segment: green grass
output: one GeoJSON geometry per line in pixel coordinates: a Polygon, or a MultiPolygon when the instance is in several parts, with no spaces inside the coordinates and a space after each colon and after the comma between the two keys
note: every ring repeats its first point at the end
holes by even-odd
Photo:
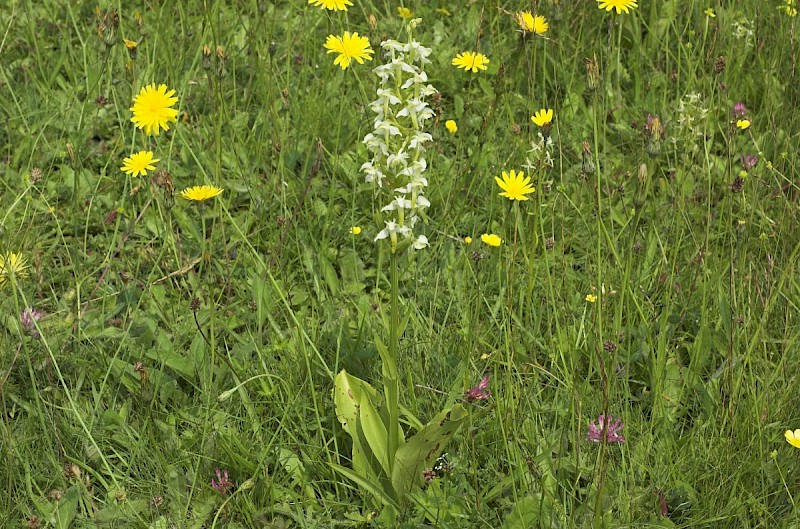
{"type": "MultiPolygon", "coordinates": [[[[448,461],[429,485],[410,493],[397,527],[669,527],[714,528],[797,527],[799,452],[784,440],[784,430],[800,428],[796,394],[800,364],[800,300],[797,143],[800,129],[795,23],[774,1],[644,1],[629,15],[610,15],[591,1],[430,1],[405,2],[423,20],[414,37],[433,50],[425,72],[440,93],[430,101],[438,116],[428,122],[428,217],[416,228],[432,245],[401,258],[400,310],[409,320],[398,347],[402,405],[425,423],[489,374],[492,398],[467,405],[471,415],[445,449],[448,461]],[[522,168],[539,133],[529,116],[541,108],[554,108],[552,167],[537,166],[533,199],[511,207],[493,180],[503,171],[522,168]],[[588,425],[606,412],[624,421],[624,445],[587,442],[588,425]],[[533,7],[551,23],[545,37],[521,37],[511,14],[533,7]],[[468,74],[450,65],[456,52],[479,50],[491,59],[488,71],[468,74]],[[665,125],[664,139],[648,140],[642,129],[651,113],[665,125]],[[737,190],[741,154],[757,154],[760,160],[737,190]],[[746,105],[752,126],[742,132],[731,121],[736,102],[746,105]],[[597,91],[587,88],[585,60],[595,57],[600,69],[597,91]],[[479,241],[481,233],[497,233],[505,242],[495,249],[479,241]],[[459,123],[455,136],[444,129],[447,118],[459,123]]],[[[332,379],[342,368],[382,389],[376,334],[383,337],[390,296],[388,245],[371,242],[383,225],[382,202],[358,169],[370,157],[361,140],[370,131],[381,39],[406,39],[396,2],[359,0],[344,14],[325,11],[300,1],[144,2],[136,10],[126,4],[16,0],[0,12],[0,253],[19,252],[30,262],[28,277],[11,276],[0,294],[0,489],[0,524],[4,527],[387,527],[376,501],[330,465],[350,466],[351,440],[336,418],[332,379]],[[176,89],[180,119],[158,137],[146,137],[130,122],[133,95],[150,82],[176,89]],[[192,185],[217,184],[225,193],[197,208],[147,177],[131,179],[120,171],[123,157],[152,149],[177,192],[192,185]],[[369,36],[376,58],[342,71],[322,47],[326,37],[346,30],[369,36]],[[27,305],[44,312],[34,337],[22,330],[18,316],[27,305]],[[227,469],[235,486],[222,495],[210,485],[216,468],[227,469]],[[120,15],[117,33],[98,29],[112,20],[107,8],[120,15]],[[140,42],[132,61],[121,38],[140,42]]]]}

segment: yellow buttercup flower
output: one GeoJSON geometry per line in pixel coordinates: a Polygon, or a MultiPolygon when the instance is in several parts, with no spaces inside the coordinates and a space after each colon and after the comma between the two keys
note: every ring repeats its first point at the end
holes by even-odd
{"type": "Polygon", "coordinates": [[[156,84],[150,84],[142,89],[134,99],[134,105],[130,109],[133,113],[131,120],[137,128],[143,129],[146,135],[159,135],[160,129],[169,130],[168,122],[177,122],[178,110],[171,108],[179,100],[174,96],[175,90],[167,91],[167,86],[163,83],[156,88],[156,84]]]}
{"type": "Polygon", "coordinates": [[[794,447],[800,448],[800,429],[797,429],[793,431],[789,430],[786,430],[785,435],[786,440],[794,447]]]}
{"type": "Polygon", "coordinates": [[[553,109],[542,109],[534,113],[531,119],[538,127],[543,127],[551,123],[553,118],[553,109]]]}
{"type": "Polygon", "coordinates": [[[204,185],[200,186],[194,186],[181,191],[180,197],[190,201],[201,202],[215,197],[219,195],[223,192],[223,189],[215,186],[204,185]]]}
{"type": "Polygon", "coordinates": [[[707,16],[711,18],[715,18],[716,16],[715,12],[714,12],[713,8],[707,8],[704,12],[707,16]]]}
{"type": "Polygon", "coordinates": [[[529,11],[516,12],[515,18],[517,23],[524,32],[529,33],[534,33],[538,35],[544,35],[549,29],[549,25],[544,16],[535,16],[529,11]]]}
{"type": "Polygon", "coordinates": [[[585,300],[590,303],[595,303],[597,300],[597,296],[596,296],[592,294],[588,294],[587,296],[586,294],[585,300]]]}
{"type": "Polygon", "coordinates": [[[349,233],[353,235],[358,235],[362,232],[362,228],[359,226],[354,226],[350,228],[349,233]]]}
{"type": "Polygon", "coordinates": [[[636,0],[597,0],[599,5],[599,9],[604,9],[608,12],[615,8],[617,15],[623,12],[627,14],[629,13],[629,9],[634,9],[638,7],[636,0]]]}
{"type": "Polygon", "coordinates": [[[347,6],[352,6],[353,4],[348,0],[309,0],[308,3],[321,8],[334,11],[347,11],[347,6]]]}
{"type": "Polygon", "coordinates": [[[9,276],[13,275],[16,278],[24,278],[28,276],[27,270],[29,266],[25,257],[20,254],[12,252],[9,252],[4,255],[0,253],[0,289],[4,288],[9,281],[9,276]]]}
{"type": "Polygon", "coordinates": [[[350,66],[353,60],[357,61],[359,64],[363,64],[365,60],[371,60],[374,52],[370,46],[369,39],[364,36],[359,36],[357,32],[351,34],[346,31],[343,36],[339,36],[329,35],[324,45],[329,53],[337,53],[339,54],[334,61],[334,65],[340,65],[343,70],[350,66]]]}
{"type": "Polygon", "coordinates": [[[750,127],[751,123],[749,120],[745,119],[741,120],[737,120],[736,125],[739,129],[744,130],[750,127]]]}
{"type": "Polygon", "coordinates": [[[470,244],[474,241],[473,240],[471,236],[467,236],[463,239],[464,241],[464,243],[469,245],[470,244]]]}
{"type": "Polygon", "coordinates": [[[471,71],[475,73],[479,70],[486,70],[490,61],[485,55],[471,51],[465,51],[467,52],[459,53],[452,61],[452,65],[462,68],[466,71],[471,71]]]}
{"type": "Polygon", "coordinates": [[[502,243],[502,239],[498,235],[494,234],[488,234],[484,233],[481,237],[481,241],[490,246],[495,247],[499,247],[502,243]]]}
{"type": "Polygon", "coordinates": [[[398,15],[402,18],[407,20],[413,18],[414,14],[409,8],[405,7],[398,7],[397,9],[398,15]]]}
{"type": "Polygon", "coordinates": [[[510,200],[524,201],[528,200],[527,194],[535,193],[535,187],[530,185],[531,177],[524,178],[524,173],[511,170],[510,173],[502,171],[502,179],[499,177],[495,177],[496,182],[503,191],[498,195],[506,197],[510,200]]]}
{"type": "Polygon", "coordinates": [[[457,132],[458,128],[456,122],[453,120],[448,120],[444,123],[447,130],[448,130],[450,134],[454,134],[457,132]]]}
{"type": "Polygon", "coordinates": [[[124,173],[129,174],[134,177],[141,175],[146,176],[148,170],[154,170],[155,168],[154,164],[161,160],[153,158],[153,152],[149,151],[141,151],[124,159],[121,169],[124,173]]]}

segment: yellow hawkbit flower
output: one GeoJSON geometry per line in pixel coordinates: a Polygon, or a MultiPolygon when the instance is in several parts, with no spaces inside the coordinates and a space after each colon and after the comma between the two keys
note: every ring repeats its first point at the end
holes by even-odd
{"type": "Polygon", "coordinates": [[[203,185],[201,186],[194,186],[183,190],[180,194],[180,197],[190,201],[201,202],[220,195],[224,190],[215,186],[203,185]]]}
{"type": "Polygon", "coordinates": [[[347,11],[347,6],[352,6],[353,4],[348,0],[309,0],[308,3],[321,8],[334,11],[347,11]]]}
{"type": "Polygon", "coordinates": [[[5,254],[0,254],[0,289],[4,288],[9,281],[9,277],[13,275],[16,278],[24,278],[28,276],[27,270],[29,266],[25,257],[20,254],[12,252],[9,252],[5,254]]]}
{"type": "Polygon", "coordinates": [[[409,8],[405,7],[398,7],[397,9],[398,15],[402,18],[407,20],[413,18],[414,14],[409,8]]]}
{"type": "Polygon", "coordinates": [[[585,300],[590,303],[595,303],[597,300],[597,296],[596,296],[592,294],[588,294],[587,296],[586,294],[585,300]]]}
{"type": "Polygon", "coordinates": [[[349,233],[353,235],[358,235],[362,232],[362,228],[359,226],[354,226],[350,228],[349,233]]]}
{"type": "Polygon", "coordinates": [[[448,120],[444,123],[447,130],[448,130],[450,134],[454,134],[457,132],[458,128],[456,122],[453,120],[448,120]]]}
{"type": "Polygon", "coordinates": [[[481,237],[481,241],[490,246],[495,247],[499,247],[502,243],[502,239],[498,235],[494,234],[490,234],[484,233],[481,237]]]}
{"type": "Polygon", "coordinates": [[[716,16],[715,12],[714,12],[713,8],[708,8],[703,12],[710,18],[715,18],[716,16]]]}
{"type": "Polygon", "coordinates": [[[475,74],[479,70],[486,70],[490,61],[485,55],[471,51],[465,51],[467,52],[459,53],[452,61],[452,65],[462,68],[466,71],[471,71],[475,74]]]}
{"type": "Polygon", "coordinates": [[[597,0],[599,9],[604,9],[608,11],[615,9],[617,14],[624,12],[625,14],[629,14],[629,9],[634,9],[638,7],[636,0],[597,0]]]}
{"type": "Polygon", "coordinates": [[[499,195],[507,198],[510,200],[525,201],[529,199],[526,195],[536,192],[534,186],[530,185],[531,177],[524,178],[524,173],[511,170],[510,173],[502,171],[502,179],[499,177],[495,177],[496,182],[503,191],[499,195]]]}
{"type": "Polygon", "coordinates": [[[154,164],[161,160],[153,158],[153,152],[149,151],[141,151],[124,159],[121,169],[124,173],[129,174],[134,177],[141,175],[146,176],[148,170],[154,170],[155,168],[154,164]]]}
{"type": "Polygon", "coordinates": [[[334,65],[339,65],[343,70],[350,66],[353,60],[361,64],[366,60],[371,60],[374,52],[370,46],[369,39],[364,36],[359,36],[357,32],[351,33],[346,31],[343,36],[329,35],[324,45],[329,53],[337,53],[339,54],[334,61],[334,65]]]}
{"type": "Polygon", "coordinates": [[[551,123],[553,116],[553,109],[542,109],[534,113],[531,119],[538,127],[543,127],[551,123]]]}
{"type": "Polygon", "coordinates": [[[736,125],[740,130],[744,130],[750,127],[751,123],[750,121],[746,119],[741,119],[743,120],[737,120],[736,125]]]}
{"type": "Polygon", "coordinates": [[[529,11],[516,12],[515,18],[517,23],[525,33],[534,33],[538,35],[544,35],[549,29],[549,25],[544,16],[535,16],[529,11]]]}
{"type": "Polygon", "coordinates": [[[160,129],[169,130],[168,122],[177,122],[178,110],[171,108],[179,100],[174,96],[175,90],[167,91],[167,86],[163,83],[156,88],[156,84],[150,84],[142,89],[134,99],[134,105],[130,109],[133,113],[131,120],[137,128],[143,129],[146,135],[159,135],[160,129]]]}

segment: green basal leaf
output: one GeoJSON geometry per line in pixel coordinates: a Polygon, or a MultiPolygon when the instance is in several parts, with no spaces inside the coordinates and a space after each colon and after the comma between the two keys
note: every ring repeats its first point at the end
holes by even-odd
{"type": "Polygon", "coordinates": [[[433,462],[441,453],[454,434],[468,415],[466,410],[461,404],[457,404],[451,408],[444,410],[400,447],[395,455],[395,462],[392,477],[392,484],[397,494],[401,496],[410,490],[413,486],[422,484],[424,470],[433,466],[433,462]]]}

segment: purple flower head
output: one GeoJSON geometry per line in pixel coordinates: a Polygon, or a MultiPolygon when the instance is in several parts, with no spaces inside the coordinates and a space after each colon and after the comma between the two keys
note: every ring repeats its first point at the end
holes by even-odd
{"type": "Polygon", "coordinates": [[[742,154],[740,158],[741,163],[745,171],[749,171],[756,166],[759,160],[758,156],[754,155],[750,155],[742,154]]]}
{"type": "Polygon", "coordinates": [[[470,389],[465,392],[465,400],[468,402],[473,402],[477,400],[484,400],[490,397],[491,393],[488,391],[489,381],[489,375],[484,376],[478,385],[470,389]]]}
{"type": "Polygon", "coordinates": [[[734,106],[732,110],[733,117],[739,118],[745,116],[747,113],[747,109],[743,103],[741,102],[737,102],[734,106]]]}
{"type": "Polygon", "coordinates": [[[600,414],[596,423],[592,422],[589,426],[589,430],[586,439],[595,442],[601,442],[604,434],[606,443],[624,443],[625,441],[620,430],[624,427],[624,423],[618,417],[615,421],[611,415],[604,416],[600,414]]]}
{"type": "Polygon", "coordinates": [[[41,312],[38,311],[31,307],[26,307],[20,314],[20,323],[24,332],[29,334],[35,331],[35,323],[39,320],[41,316],[41,312]]]}
{"type": "Polygon", "coordinates": [[[218,492],[223,496],[227,494],[228,490],[234,486],[234,484],[229,478],[228,474],[228,470],[221,471],[217,468],[215,469],[217,480],[215,481],[212,477],[211,482],[211,486],[218,492]]]}
{"type": "Polygon", "coordinates": [[[656,140],[665,136],[665,131],[662,123],[659,116],[648,113],[647,121],[644,127],[645,134],[653,140],[656,140]]]}

